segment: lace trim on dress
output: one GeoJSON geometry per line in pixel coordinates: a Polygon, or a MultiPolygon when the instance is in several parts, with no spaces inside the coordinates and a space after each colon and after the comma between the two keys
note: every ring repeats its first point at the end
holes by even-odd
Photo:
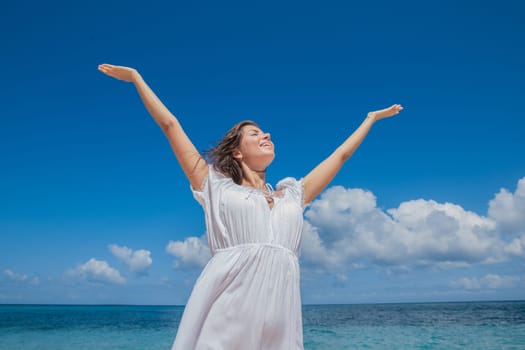
{"type": "Polygon", "coordinates": [[[311,203],[305,203],[305,197],[304,184],[303,179],[305,178],[301,178],[299,181],[299,182],[301,189],[301,203],[303,210],[310,206],[311,203]]]}
{"type": "Polygon", "coordinates": [[[272,197],[282,198],[284,194],[281,190],[281,193],[277,193],[269,183],[266,183],[266,189],[258,189],[250,187],[237,184],[232,180],[231,179],[231,183],[237,188],[238,188],[247,193],[247,195],[246,199],[247,199],[253,194],[261,195],[265,197],[265,198],[272,197]]]}
{"type": "Polygon", "coordinates": [[[303,210],[311,204],[305,204],[304,193],[304,188],[303,177],[299,180],[296,179],[292,177],[287,177],[282,180],[277,184],[277,188],[278,190],[284,187],[288,187],[294,194],[300,202],[301,206],[303,210]]]}

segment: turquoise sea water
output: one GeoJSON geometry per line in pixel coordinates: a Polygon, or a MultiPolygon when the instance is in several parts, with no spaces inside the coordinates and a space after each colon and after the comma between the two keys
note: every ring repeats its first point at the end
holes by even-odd
{"type": "MultiPolygon", "coordinates": [[[[305,349],[495,349],[525,349],[525,302],[471,302],[463,303],[332,305],[303,305],[303,320],[305,349]]],[[[0,349],[78,349],[170,349],[184,308],[179,306],[75,306],[53,305],[0,305],[0,349]]]]}

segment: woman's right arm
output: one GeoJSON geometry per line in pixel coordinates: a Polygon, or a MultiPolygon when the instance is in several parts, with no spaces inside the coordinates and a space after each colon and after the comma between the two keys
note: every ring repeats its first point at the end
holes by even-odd
{"type": "Polygon", "coordinates": [[[104,64],[99,66],[99,70],[108,75],[120,80],[129,82],[133,82],[147,110],[162,130],[168,139],[176,157],[191,185],[195,189],[200,189],[208,172],[208,166],[206,162],[199,153],[183,129],[178,120],[165,106],[149,87],[141,76],[135,69],[126,67],[104,64]]]}

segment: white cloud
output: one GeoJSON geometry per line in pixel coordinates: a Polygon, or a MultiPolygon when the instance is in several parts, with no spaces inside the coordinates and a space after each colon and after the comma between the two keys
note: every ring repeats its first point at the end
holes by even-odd
{"type": "Polygon", "coordinates": [[[303,227],[301,246],[301,255],[306,262],[313,265],[319,265],[328,268],[340,268],[344,262],[344,255],[340,254],[332,254],[326,247],[320,237],[317,228],[312,225],[306,220],[303,227]]]}
{"type": "Polygon", "coordinates": [[[493,218],[498,224],[499,229],[504,233],[511,234],[518,234],[524,237],[525,235],[525,177],[524,177],[518,181],[516,190],[513,194],[503,187],[489,203],[489,209],[488,211],[489,217],[493,218]]]}
{"type": "Polygon", "coordinates": [[[191,267],[202,267],[207,263],[211,256],[206,240],[206,236],[201,236],[200,238],[196,237],[189,237],[182,241],[170,241],[166,247],[166,251],[177,258],[174,264],[174,268],[191,267]]]}
{"type": "Polygon", "coordinates": [[[517,191],[509,196],[503,189],[491,202],[491,209],[488,216],[479,215],[452,203],[439,203],[433,200],[417,199],[400,203],[398,207],[384,211],[376,206],[376,198],[372,192],[361,189],[349,189],[339,186],[329,188],[318,199],[313,202],[307,212],[302,241],[302,259],[306,264],[335,272],[348,271],[357,263],[361,265],[416,266],[435,266],[444,268],[501,262],[516,256],[523,256],[525,249],[525,234],[513,238],[501,233],[501,227],[512,228],[513,232],[525,232],[525,177],[519,181],[517,191]],[[513,214],[505,214],[502,208],[513,214]]]}
{"type": "MultiPolygon", "coordinates": [[[[306,212],[301,245],[301,263],[306,269],[305,279],[310,273],[327,275],[336,284],[342,285],[366,272],[357,269],[370,269],[377,272],[393,272],[396,276],[418,267],[428,267],[442,269],[464,268],[476,265],[488,265],[525,257],[525,232],[525,223],[521,220],[525,213],[519,214],[521,195],[525,181],[524,177],[518,184],[518,190],[511,194],[512,200],[506,199],[506,208],[516,211],[511,220],[496,211],[490,211],[484,215],[467,210],[459,205],[448,202],[440,202],[430,199],[417,199],[401,202],[398,206],[387,210],[378,207],[376,196],[370,191],[363,189],[350,189],[339,186],[332,187],[323,192],[320,197],[311,204],[306,212]],[[502,223],[513,228],[513,233],[502,232],[502,223]]],[[[205,236],[188,238],[178,241],[170,241],[165,250],[175,257],[174,268],[203,267],[211,257],[205,236]]],[[[512,287],[522,283],[517,277],[491,274],[478,278],[464,278],[454,281],[455,286],[462,288],[466,294],[471,290],[492,290],[512,287]]],[[[502,197],[496,194],[491,202],[493,208],[503,205],[502,197]]]]}
{"type": "Polygon", "coordinates": [[[18,283],[26,283],[32,285],[39,285],[40,283],[40,278],[37,276],[29,277],[28,275],[24,274],[17,273],[10,269],[4,269],[4,274],[10,281],[18,283]]]}
{"type": "Polygon", "coordinates": [[[125,278],[121,276],[118,270],[112,267],[105,261],[98,260],[92,257],[90,260],[74,269],[66,270],[66,275],[73,277],[79,278],[87,281],[94,282],[106,283],[115,284],[122,284],[126,282],[125,278]]]}
{"type": "Polygon", "coordinates": [[[108,247],[112,254],[116,257],[122,262],[127,265],[130,270],[135,273],[141,275],[147,273],[147,270],[152,263],[151,252],[147,250],[142,249],[134,251],[126,246],[119,246],[115,244],[108,245],[108,247]]]}
{"type": "Polygon", "coordinates": [[[457,287],[471,290],[474,289],[480,289],[481,285],[480,281],[476,278],[469,278],[465,277],[454,281],[451,283],[453,287],[457,287]]]}
{"type": "Polygon", "coordinates": [[[523,255],[525,247],[525,235],[520,238],[517,238],[513,240],[508,244],[505,246],[504,251],[509,254],[519,256],[523,255]]]}
{"type": "Polygon", "coordinates": [[[464,210],[461,206],[449,203],[440,204],[432,200],[427,201],[420,199],[414,201],[404,202],[396,209],[387,210],[396,222],[407,232],[405,242],[409,248],[408,253],[409,258],[414,257],[431,262],[480,263],[501,260],[501,250],[503,246],[495,229],[495,221],[469,211],[464,210]]]}
{"type": "Polygon", "coordinates": [[[22,274],[16,273],[9,269],[5,269],[4,271],[4,275],[8,277],[11,280],[17,282],[22,282],[27,280],[28,276],[24,274],[22,274]]]}
{"type": "Polygon", "coordinates": [[[469,278],[465,277],[454,281],[450,284],[454,287],[467,289],[471,290],[478,289],[496,289],[511,288],[515,286],[523,280],[518,276],[513,276],[492,274],[488,274],[481,278],[469,278]]]}

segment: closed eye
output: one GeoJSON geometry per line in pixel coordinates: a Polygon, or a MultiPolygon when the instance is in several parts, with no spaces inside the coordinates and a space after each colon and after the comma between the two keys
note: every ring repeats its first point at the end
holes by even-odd
{"type": "Polygon", "coordinates": [[[251,133],[250,136],[255,136],[259,134],[260,134],[261,131],[255,128],[253,128],[250,130],[247,131],[251,133]]]}

